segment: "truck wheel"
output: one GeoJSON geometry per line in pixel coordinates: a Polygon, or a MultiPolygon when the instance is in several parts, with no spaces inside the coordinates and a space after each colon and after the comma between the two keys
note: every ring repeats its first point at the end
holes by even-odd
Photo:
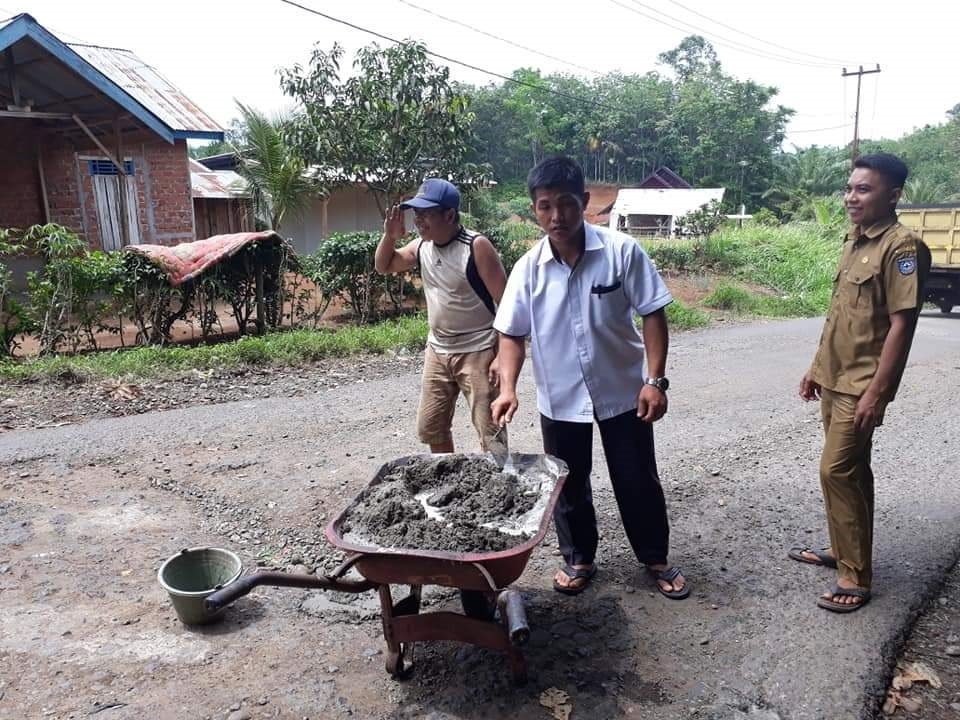
{"type": "Polygon", "coordinates": [[[944,314],[948,314],[952,312],[953,306],[949,301],[942,301],[939,305],[940,312],[944,314]]]}

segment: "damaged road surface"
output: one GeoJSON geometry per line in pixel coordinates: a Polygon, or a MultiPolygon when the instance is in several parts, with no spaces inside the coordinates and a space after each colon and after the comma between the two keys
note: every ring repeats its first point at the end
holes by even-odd
{"type": "MultiPolygon", "coordinates": [[[[960,396],[960,327],[955,317],[923,316],[900,394],[875,437],[877,496],[874,598],[865,609],[846,617],[816,609],[814,599],[833,583],[830,571],[787,560],[791,544],[827,544],[817,471],[821,438],[818,408],[796,398],[797,385],[811,358],[822,320],[775,322],[678,335],[670,352],[671,412],[656,428],[660,469],[672,520],[671,561],[681,565],[694,593],[678,603],[660,596],[632,556],[621,528],[595,433],[595,498],[601,530],[598,576],[583,595],[567,598],[548,589],[559,560],[553,534],[535,552],[516,586],[524,593],[532,634],[526,649],[531,682],[514,688],[504,657],[486,650],[446,643],[417,644],[413,649],[414,675],[398,683],[384,673],[384,647],[375,594],[346,597],[288,588],[260,588],[228,609],[223,622],[196,630],[182,627],[155,576],[161,561],[185,547],[213,544],[239,553],[248,572],[261,566],[327,572],[341,560],[323,540],[323,526],[363,489],[383,462],[421,451],[414,430],[419,381],[414,367],[361,383],[342,382],[299,397],[260,398],[0,434],[0,718],[432,718],[635,718],[855,719],[873,717],[882,700],[903,635],[957,558],[960,487],[956,482],[956,398],[960,396]]],[[[512,451],[539,453],[539,426],[530,374],[521,378],[521,407],[510,429],[512,451]]],[[[426,588],[427,609],[460,607],[455,590],[426,588]]],[[[462,406],[454,428],[459,450],[473,450],[474,436],[462,406]]]]}

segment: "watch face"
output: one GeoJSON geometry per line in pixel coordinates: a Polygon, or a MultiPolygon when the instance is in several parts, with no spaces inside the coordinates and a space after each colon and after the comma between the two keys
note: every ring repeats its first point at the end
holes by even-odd
{"type": "Polygon", "coordinates": [[[659,378],[658,385],[661,390],[667,391],[669,387],[669,380],[665,377],[659,378]]]}

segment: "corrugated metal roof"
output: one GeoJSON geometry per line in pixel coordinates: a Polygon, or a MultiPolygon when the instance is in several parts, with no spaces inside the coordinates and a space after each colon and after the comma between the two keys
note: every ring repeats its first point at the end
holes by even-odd
{"type": "Polygon", "coordinates": [[[190,169],[192,193],[192,198],[217,199],[233,199],[250,197],[248,190],[247,182],[237,173],[229,170],[214,171],[207,168],[196,160],[190,159],[190,169]]]}
{"type": "Polygon", "coordinates": [[[712,201],[722,201],[725,188],[666,189],[628,188],[619,190],[611,215],[646,215],[681,216],[693,211],[712,201]]]}
{"type": "Polygon", "coordinates": [[[223,139],[224,132],[214,120],[154,68],[128,50],[81,44],[70,45],[65,43],[27,14],[19,14],[7,22],[0,22],[0,51],[8,50],[15,67],[30,66],[17,74],[21,96],[46,112],[93,116],[115,111],[115,104],[169,142],[182,138],[223,139]]]}
{"type": "Polygon", "coordinates": [[[222,128],[180,90],[155,69],[129,50],[77,44],[68,44],[71,48],[103,74],[149,110],[174,131],[223,133],[222,128]]]}

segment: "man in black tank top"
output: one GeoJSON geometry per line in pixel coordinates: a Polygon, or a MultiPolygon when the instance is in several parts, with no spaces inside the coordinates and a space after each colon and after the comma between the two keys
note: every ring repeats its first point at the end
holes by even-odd
{"type": "Polygon", "coordinates": [[[497,334],[493,329],[493,320],[506,283],[506,275],[495,248],[485,236],[465,229],[460,222],[460,194],[454,184],[434,177],[425,181],[415,197],[390,209],[384,223],[384,234],[376,250],[375,267],[380,274],[407,272],[419,268],[427,303],[430,330],[425,355],[420,404],[417,423],[419,437],[434,453],[453,452],[452,422],[458,396],[463,392],[483,449],[487,450],[499,429],[493,422],[490,407],[495,396],[498,377],[497,334]],[[403,212],[412,208],[419,237],[399,248],[395,245],[405,234],[403,212]]]}

